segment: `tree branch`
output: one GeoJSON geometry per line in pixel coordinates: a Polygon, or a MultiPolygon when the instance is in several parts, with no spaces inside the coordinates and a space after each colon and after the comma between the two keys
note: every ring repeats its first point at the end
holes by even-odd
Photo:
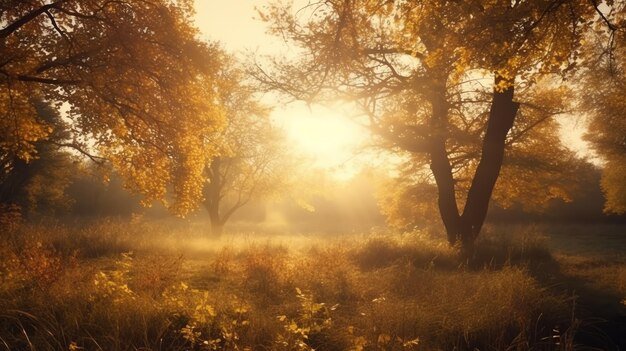
{"type": "Polygon", "coordinates": [[[18,75],[17,78],[18,80],[26,82],[35,82],[44,84],[57,85],[76,85],[81,83],[81,80],[63,79],[44,78],[40,77],[31,76],[23,75],[18,75]]]}
{"type": "Polygon", "coordinates": [[[24,16],[9,25],[1,30],[0,31],[0,38],[6,38],[17,30],[31,21],[40,15],[57,6],[67,1],[68,0],[60,0],[46,5],[45,5],[28,13],[24,16]]]}
{"type": "Polygon", "coordinates": [[[52,68],[63,66],[70,64],[78,60],[86,58],[91,54],[98,50],[92,50],[80,52],[65,59],[58,59],[45,63],[38,67],[35,71],[37,73],[42,73],[52,68]]]}
{"type": "Polygon", "coordinates": [[[247,204],[250,200],[250,197],[246,200],[238,201],[236,204],[227,211],[224,214],[220,220],[220,224],[224,225],[233,214],[239,209],[247,204]]]}
{"type": "Polygon", "coordinates": [[[611,31],[615,31],[619,28],[612,23],[610,21],[599,8],[599,4],[598,4],[597,0],[590,0],[595,10],[602,19],[607,25],[607,26],[611,31]]]}
{"type": "Polygon", "coordinates": [[[368,55],[374,55],[397,54],[401,54],[405,55],[412,56],[421,60],[425,59],[426,55],[417,51],[413,52],[409,50],[400,49],[392,48],[367,48],[363,50],[362,49],[362,53],[368,55]]]}
{"type": "Polygon", "coordinates": [[[45,13],[50,20],[51,23],[55,30],[71,45],[71,41],[67,35],[58,25],[54,17],[51,13],[50,11],[46,10],[45,13]]]}
{"type": "Polygon", "coordinates": [[[60,148],[70,148],[89,158],[95,163],[100,165],[107,161],[107,159],[103,157],[91,154],[90,152],[86,151],[83,147],[76,143],[66,142],[58,142],[51,140],[47,140],[47,142],[60,148]]]}

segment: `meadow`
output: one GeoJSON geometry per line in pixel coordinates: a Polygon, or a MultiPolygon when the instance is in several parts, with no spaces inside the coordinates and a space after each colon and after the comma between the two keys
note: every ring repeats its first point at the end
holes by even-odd
{"type": "MultiPolygon", "coordinates": [[[[456,249],[448,246],[435,229],[400,234],[383,230],[335,235],[258,232],[232,230],[218,239],[206,238],[203,223],[185,223],[136,219],[65,223],[49,222],[10,225],[0,242],[0,349],[17,350],[571,350],[590,349],[615,350],[625,345],[626,261],[606,238],[606,250],[580,244],[580,253],[566,234],[573,228],[531,225],[487,228],[478,246],[477,259],[472,265],[460,261],[456,249]]],[[[607,237],[614,237],[623,227],[604,227],[607,237]]]]}

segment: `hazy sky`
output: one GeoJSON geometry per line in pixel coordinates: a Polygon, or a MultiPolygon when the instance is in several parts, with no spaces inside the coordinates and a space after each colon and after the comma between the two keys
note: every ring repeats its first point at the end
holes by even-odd
{"type": "Polygon", "coordinates": [[[207,38],[222,41],[225,46],[231,50],[256,49],[261,46],[265,46],[272,42],[278,42],[270,36],[265,34],[265,25],[260,21],[254,19],[257,17],[255,7],[262,7],[266,0],[196,0],[197,21],[197,25],[207,38]]]}
{"type": "MultiPolygon", "coordinates": [[[[355,172],[354,150],[367,140],[367,135],[361,127],[352,122],[338,109],[316,106],[308,107],[301,103],[292,103],[286,106],[277,106],[274,110],[272,117],[286,132],[294,147],[313,160],[315,165],[330,169],[340,176],[346,177],[355,172]]],[[[280,39],[267,34],[265,24],[259,20],[255,7],[261,8],[268,0],[196,0],[197,25],[207,39],[221,41],[225,48],[236,53],[254,52],[260,54],[271,54],[283,52],[287,49],[280,39]]]]}

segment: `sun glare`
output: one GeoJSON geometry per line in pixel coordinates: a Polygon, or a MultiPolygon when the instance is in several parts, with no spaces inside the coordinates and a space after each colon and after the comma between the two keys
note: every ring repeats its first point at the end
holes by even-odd
{"type": "MultiPolygon", "coordinates": [[[[355,154],[368,137],[366,131],[347,117],[350,111],[341,108],[316,106],[308,107],[301,103],[293,103],[286,106],[274,109],[272,117],[278,126],[284,129],[293,151],[312,162],[315,167],[320,167],[341,178],[348,178],[357,173],[360,168],[355,160],[355,154]]],[[[217,7],[214,1],[196,1],[196,24],[207,39],[220,41],[230,50],[241,52],[247,50],[275,53],[280,52],[284,45],[282,41],[265,33],[265,26],[261,21],[255,20],[256,14],[254,7],[262,7],[265,2],[261,0],[222,2],[217,7]]],[[[277,102],[269,100],[270,104],[277,102]]]]}
{"type": "Polygon", "coordinates": [[[352,121],[347,117],[348,111],[341,109],[333,109],[321,106],[306,107],[302,104],[292,104],[275,115],[274,119],[278,126],[284,129],[289,142],[297,153],[301,154],[310,159],[315,166],[328,169],[343,175],[353,174],[357,172],[359,167],[354,160],[368,137],[365,129],[352,121]]]}

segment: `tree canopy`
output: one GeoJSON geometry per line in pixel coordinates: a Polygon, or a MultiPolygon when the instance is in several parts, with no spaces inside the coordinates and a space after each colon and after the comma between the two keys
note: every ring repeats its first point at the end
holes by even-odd
{"type": "MultiPolygon", "coordinates": [[[[377,146],[393,152],[404,161],[383,210],[395,224],[410,225],[417,213],[433,209],[417,199],[434,199],[450,242],[471,248],[482,226],[492,199],[504,206],[520,203],[529,208],[542,208],[555,197],[567,200],[578,184],[569,180],[583,167],[573,152],[562,146],[558,133],[559,126],[554,117],[581,107],[591,116],[588,139],[606,163],[602,179],[607,212],[626,213],[624,112],[623,1],[551,0],[417,1],[401,0],[325,0],[294,8],[289,2],[276,0],[259,12],[271,31],[296,47],[295,56],[274,57],[270,62],[259,60],[249,72],[268,88],[308,102],[346,100],[360,107],[359,122],[368,126],[375,136],[377,146]],[[582,105],[571,103],[576,92],[583,97],[582,105]],[[583,79],[578,85],[567,82],[573,77],[583,79]]],[[[257,102],[255,89],[246,83],[245,74],[217,44],[201,41],[193,24],[193,0],[31,0],[1,2],[0,16],[0,159],[5,183],[14,169],[44,156],[41,142],[74,150],[98,162],[108,162],[125,178],[127,187],[142,196],[146,205],[158,199],[183,216],[204,200],[214,222],[222,225],[232,213],[255,197],[269,193],[281,183],[286,167],[281,166],[281,139],[269,120],[268,109],[257,102]],[[42,117],[38,103],[61,111],[68,134],[57,139],[53,122],[42,117]]]]}
{"type": "Polygon", "coordinates": [[[258,200],[284,189],[290,181],[289,172],[290,168],[282,131],[272,124],[269,117],[270,109],[260,102],[255,88],[246,81],[245,73],[230,56],[223,59],[229,62],[219,75],[218,104],[223,109],[227,124],[219,137],[219,153],[208,162],[205,168],[206,182],[204,190],[204,205],[208,212],[211,222],[213,235],[220,235],[224,225],[235,212],[253,200],[258,200]]]}
{"type": "Polygon", "coordinates": [[[194,207],[202,197],[204,165],[217,150],[212,138],[223,126],[223,115],[215,100],[214,78],[220,66],[218,48],[197,40],[197,31],[191,24],[193,0],[150,0],[142,1],[62,0],[52,1],[31,0],[27,1],[3,1],[0,10],[0,112],[0,152],[4,155],[15,155],[26,162],[36,157],[35,142],[49,137],[51,126],[38,119],[33,99],[43,99],[59,108],[66,107],[71,127],[76,131],[71,146],[85,153],[95,153],[111,162],[126,177],[128,187],[144,196],[146,203],[164,198],[169,189],[173,195],[170,207],[179,214],[184,214],[194,207]]]}
{"type": "Polygon", "coordinates": [[[39,140],[33,144],[37,158],[28,162],[14,155],[4,153],[1,166],[3,171],[0,175],[0,206],[18,206],[23,214],[46,213],[53,213],[58,210],[69,208],[72,199],[64,192],[72,182],[76,172],[79,168],[75,163],[75,159],[70,155],[62,150],[61,146],[67,143],[70,136],[67,130],[67,126],[62,120],[59,113],[52,107],[40,101],[34,101],[34,106],[37,113],[37,119],[50,127],[51,131],[46,140],[39,140]]]}
{"type": "Polygon", "coordinates": [[[308,101],[339,98],[358,102],[364,113],[364,120],[381,139],[384,146],[408,154],[412,178],[436,184],[439,210],[451,243],[461,240],[464,246],[471,246],[482,226],[496,181],[502,201],[522,197],[541,203],[550,198],[567,196],[560,173],[574,156],[560,144],[552,117],[567,110],[563,99],[569,92],[552,82],[574,69],[579,62],[581,43],[596,10],[587,1],[434,1],[332,0],[312,3],[297,11],[284,3],[275,3],[261,12],[262,18],[270,23],[273,32],[299,47],[301,55],[294,59],[275,59],[271,66],[258,63],[257,77],[269,87],[308,101]],[[431,177],[422,175],[430,167],[431,177]],[[505,151],[507,156],[500,179],[505,151]]]}
{"type": "Polygon", "coordinates": [[[626,102],[624,98],[626,94],[626,38],[624,34],[626,9],[624,2],[616,5],[606,18],[609,24],[598,24],[588,35],[589,39],[587,43],[587,59],[590,63],[582,73],[583,79],[580,88],[583,110],[589,114],[589,125],[586,137],[596,152],[605,162],[602,173],[601,184],[606,199],[605,212],[620,214],[626,213],[626,102]]]}

